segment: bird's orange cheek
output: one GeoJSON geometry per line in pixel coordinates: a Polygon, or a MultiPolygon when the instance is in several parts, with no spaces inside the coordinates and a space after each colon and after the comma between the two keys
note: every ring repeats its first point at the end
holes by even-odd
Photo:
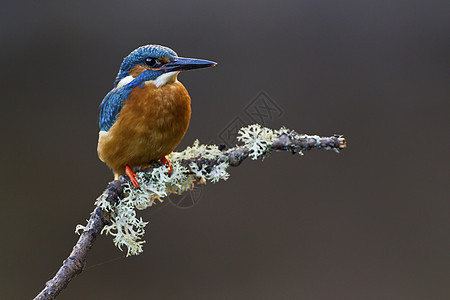
{"type": "Polygon", "coordinates": [[[144,65],[136,65],[129,71],[129,75],[130,75],[135,78],[136,78],[143,72],[152,68],[149,67],[144,65]]]}

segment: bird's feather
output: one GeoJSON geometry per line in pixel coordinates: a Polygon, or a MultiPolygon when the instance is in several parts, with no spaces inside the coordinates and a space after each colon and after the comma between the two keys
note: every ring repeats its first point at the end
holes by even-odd
{"type": "Polygon", "coordinates": [[[124,104],[133,88],[126,86],[119,88],[115,88],[108,93],[103,100],[100,106],[99,123],[100,131],[108,131],[114,123],[116,119],[124,104]]]}

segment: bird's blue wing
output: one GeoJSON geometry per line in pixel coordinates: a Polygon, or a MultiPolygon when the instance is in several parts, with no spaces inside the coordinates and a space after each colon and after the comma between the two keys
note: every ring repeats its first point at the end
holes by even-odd
{"type": "Polygon", "coordinates": [[[132,87],[123,87],[119,88],[115,88],[108,93],[103,100],[100,106],[99,123],[100,131],[108,131],[113,125],[117,118],[117,117],[129,95],[132,90],[132,87]]]}

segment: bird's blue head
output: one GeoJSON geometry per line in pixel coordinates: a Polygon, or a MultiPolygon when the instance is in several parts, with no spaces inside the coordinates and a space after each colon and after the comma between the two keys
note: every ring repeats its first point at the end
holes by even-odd
{"type": "Polygon", "coordinates": [[[216,66],[215,62],[205,60],[179,57],[171,48],[158,45],[146,45],[138,48],[131,52],[123,61],[118,74],[114,83],[114,87],[121,86],[131,83],[136,86],[145,81],[153,80],[158,87],[166,83],[169,78],[175,76],[175,79],[177,73],[183,70],[188,70],[216,66]]]}

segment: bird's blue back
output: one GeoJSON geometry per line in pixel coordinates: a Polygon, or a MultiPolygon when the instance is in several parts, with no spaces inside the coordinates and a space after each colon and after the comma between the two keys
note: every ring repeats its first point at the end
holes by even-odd
{"type": "Polygon", "coordinates": [[[128,97],[132,90],[131,88],[115,88],[108,93],[102,102],[100,107],[99,122],[100,131],[107,131],[111,128],[124,104],[125,101],[128,97]]]}

